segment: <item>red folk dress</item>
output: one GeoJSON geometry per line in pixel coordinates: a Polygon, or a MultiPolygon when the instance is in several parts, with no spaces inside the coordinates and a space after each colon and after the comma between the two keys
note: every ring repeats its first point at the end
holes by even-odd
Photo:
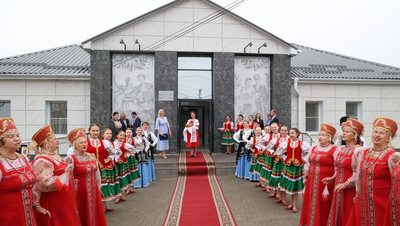
{"type": "Polygon", "coordinates": [[[241,131],[239,130],[244,129],[244,125],[243,121],[238,121],[236,125],[236,131],[241,131]]]}
{"type": "Polygon", "coordinates": [[[348,188],[346,188],[338,192],[333,192],[332,204],[331,209],[328,220],[328,225],[345,225],[350,215],[350,213],[354,204],[353,199],[356,195],[355,184],[355,178],[351,176],[353,176],[353,156],[355,149],[361,147],[358,145],[348,148],[344,145],[337,148],[334,154],[335,168],[335,173],[333,177],[335,178],[334,187],[339,184],[345,183],[348,184],[348,188]]]}
{"type": "Polygon", "coordinates": [[[77,210],[76,199],[75,201],[76,193],[72,175],[64,174],[65,169],[68,165],[68,163],[64,161],[57,161],[43,154],[36,157],[32,164],[37,176],[37,181],[34,187],[34,195],[40,198],[40,206],[51,212],[51,219],[49,216],[36,212],[35,214],[38,225],[57,225],[61,226],[66,225],[81,225],[77,210]]]}
{"type": "Polygon", "coordinates": [[[36,181],[36,177],[33,170],[30,165],[28,159],[24,156],[17,154],[17,159],[9,159],[3,156],[0,156],[0,198],[1,202],[0,209],[0,224],[9,226],[13,225],[17,226],[35,226],[37,225],[34,214],[31,189],[36,181]]]}
{"type": "Polygon", "coordinates": [[[330,145],[326,147],[314,146],[311,150],[307,157],[307,161],[305,165],[304,176],[307,180],[306,182],[300,221],[299,225],[326,225],[328,218],[331,205],[334,183],[327,184],[327,188],[330,195],[324,197],[322,196],[326,185],[322,183],[322,179],[326,177],[331,177],[334,173],[334,165],[333,154],[337,147],[337,146],[330,145]]]}
{"type": "Polygon", "coordinates": [[[107,225],[104,213],[101,197],[100,191],[101,183],[100,174],[96,159],[93,155],[87,153],[84,157],[76,154],[70,156],[74,164],[74,168],[73,172],[74,176],[78,181],[77,196],[77,203],[79,216],[81,221],[82,225],[89,226],[100,226],[107,225]]]}
{"type": "MultiPolygon", "coordinates": [[[[191,142],[191,133],[189,131],[185,131],[186,133],[187,138],[186,147],[191,148],[199,147],[200,145],[200,141],[199,136],[198,129],[196,129],[196,142],[191,142]]],[[[186,124],[191,124],[193,126],[197,126],[194,124],[196,124],[194,120],[189,119],[188,123],[186,124]]]]}
{"type": "Polygon", "coordinates": [[[368,148],[362,155],[362,159],[358,161],[357,178],[357,199],[354,205],[351,216],[349,218],[347,225],[355,226],[360,225],[378,225],[385,219],[385,210],[390,193],[391,183],[391,173],[388,162],[390,157],[397,151],[392,150],[392,149],[375,152],[368,148]],[[380,154],[385,151],[386,153],[380,154]]]}
{"type": "Polygon", "coordinates": [[[391,174],[391,189],[389,197],[386,206],[384,224],[382,225],[400,225],[400,163],[397,163],[396,167],[394,169],[391,174]]]}
{"type": "Polygon", "coordinates": [[[253,121],[249,121],[249,128],[252,129],[253,129],[254,125],[253,121]]]}

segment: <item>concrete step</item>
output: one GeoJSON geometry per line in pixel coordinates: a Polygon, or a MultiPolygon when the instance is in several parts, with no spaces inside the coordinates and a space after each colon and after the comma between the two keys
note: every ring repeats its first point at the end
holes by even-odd
{"type": "MultiPolygon", "coordinates": [[[[155,164],[156,176],[159,177],[178,177],[178,162],[179,154],[168,154],[168,159],[158,158],[158,157],[154,159],[155,164]]],[[[233,175],[236,169],[236,165],[235,161],[236,155],[225,155],[222,153],[213,153],[211,157],[212,157],[215,163],[216,171],[217,175],[233,175]]]]}

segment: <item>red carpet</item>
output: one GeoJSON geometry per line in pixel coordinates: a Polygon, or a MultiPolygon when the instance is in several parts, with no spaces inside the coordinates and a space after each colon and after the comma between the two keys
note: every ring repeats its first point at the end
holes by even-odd
{"type": "Polygon", "coordinates": [[[215,174],[215,169],[214,162],[208,152],[197,152],[197,158],[187,158],[189,152],[180,154],[179,161],[179,173],[175,189],[164,224],[169,226],[180,225],[184,226],[187,225],[236,225],[233,217],[222,191],[215,174]]]}

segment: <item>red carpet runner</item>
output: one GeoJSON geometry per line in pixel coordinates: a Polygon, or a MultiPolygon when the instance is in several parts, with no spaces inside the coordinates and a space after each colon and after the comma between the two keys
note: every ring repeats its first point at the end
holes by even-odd
{"type": "Polygon", "coordinates": [[[164,224],[167,226],[174,226],[179,225],[184,226],[188,225],[192,226],[197,225],[236,225],[236,224],[225,198],[216,176],[214,162],[208,152],[197,152],[197,158],[187,158],[189,153],[182,152],[179,157],[178,170],[178,177],[177,181],[164,224]]]}

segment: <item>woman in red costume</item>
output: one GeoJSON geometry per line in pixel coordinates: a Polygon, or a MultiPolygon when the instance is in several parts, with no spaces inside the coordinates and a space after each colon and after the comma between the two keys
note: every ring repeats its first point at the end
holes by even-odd
{"type": "Polygon", "coordinates": [[[236,125],[236,131],[238,131],[242,129],[244,129],[244,120],[243,122],[244,116],[241,114],[239,114],[238,117],[238,121],[236,125]]]}
{"type": "Polygon", "coordinates": [[[221,144],[226,146],[226,153],[224,154],[229,154],[230,156],[232,147],[235,143],[235,142],[233,139],[234,129],[234,125],[232,121],[231,120],[231,116],[227,115],[226,116],[226,120],[223,124],[223,127],[218,129],[223,133],[221,141],[221,144]]]}
{"type": "Polygon", "coordinates": [[[335,168],[334,176],[322,179],[324,183],[329,183],[334,182],[334,190],[331,209],[328,220],[328,225],[345,225],[350,215],[353,204],[353,199],[356,193],[355,188],[355,178],[353,175],[353,169],[354,165],[352,159],[353,155],[358,148],[360,148],[361,143],[360,136],[362,136],[364,129],[363,124],[357,120],[352,118],[348,118],[343,128],[343,140],[346,144],[337,148],[334,154],[335,168]]]}
{"type": "Polygon", "coordinates": [[[33,210],[34,208],[39,212],[50,216],[49,212],[39,205],[33,205],[32,196],[32,188],[36,180],[36,177],[27,157],[16,152],[21,146],[21,138],[19,137],[19,133],[12,118],[8,117],[6,118],[0,118],[0,198],[1,202],[0,209],[0,219],[1,225],[35,226],[37,225],[33,210]]]}
{"type": "Polygon", "coordinates": [[[385,211],[388,200],[390,196],[391,182],[391,173],[395,166],[396,159],[398,159],[396,152],[391,146],[391,140],[396,136],[397,128],[397,123],[392,119],[380,117],[374,120],[373,125],[372,138],[373,148],[358,152],[356,151],[353,157],[357,163],[356,174],[356,200],[349,218],[347,225],[378,225],[379,223],[383,223],[385,216],[385,211]]]}
{"type": "Polygon", "coordinates": [[[191,148],[190,154],[189,157],[196,157],[196,150],[200,145],[198,129],[199,129],[199,121],[194,117],[196,117],[196,113],[193,111],[190,112],[191,119],[189,119],[187,123],[183,132],[185,143],[186,141],[186,147],[191,148]]]}
{"type": "Polygon", "coordinates": [[[99,166],[101,177],[101,188],[104,211],[114,211],[114,209],[107,207],[107,202],[121,196],[121,190],[119,186],[118,175],[115,164],[110,155],[114,155],[116,151],[110,141],[99,139],[100,132],[100,128],[97,124],[93,124],[89,127],[88,131],[91,137],[87,139],[87,153],[91,153],[95,156],[99,166]]]}
{"type": "Polygon", "coordinates": [[[386,205],[384,224],[382,225],[400,225],[400,160],[400,153],[397,153],[393,154],[392,162],[391,166],[397,163],[391,174],[391,188],[389,198],[386,205]]]}
{"type": "Polygon", "coordinates": [[[82,225],[100,226],[107,225],[105,217],[101,198],[102,196],[100,189],[101,187],[101,181],[99,168],[95,156],[86,152],[87,148],[87,142],[84,128],[79,128],[71,131],[68,135],[68,139],[74,150],[74,153],[66,158],[67,162],[73,163],[73,173],[74,177],[77,181],[77,203],[79,215],[82,225]]]}
{"type": "Polygon", "coordinates": [[[34,199],[35,203],[47,209],[51,214],[52,217],[38,213],[35,214],[38,225],[80,225],[80,221],[77,210],[77,206],[75,198],[76,192],[71,172],[72,168],[72,164],[68,164],[64,159],[55,152],[59,147],[57,139],[50,125],[46,125],[34,134],[29,149],[34,150],[38,153],[33,161],[32,166],[37,177],[37,180],[33,189],[34,199]],[[40,146],[40,154],[38,152],[40,146]]]}
{"type": "Polygon", "coordinates": [[[305,189],[302,208],[300,221],[299,225],[326,225],[328,218],[332,199],[331,195],[333,192],[333,183],[325,184],[322,182],[323,178],[329,177],[334,174],[334,165],[333,154],[338,146],[333,146],[336,129],[331,125],[323,123],[320,127],[320,131],[318,139],[320,144],[312,147],[307,156],[304,168],[303,184],[305,185],[305,189]]]}

